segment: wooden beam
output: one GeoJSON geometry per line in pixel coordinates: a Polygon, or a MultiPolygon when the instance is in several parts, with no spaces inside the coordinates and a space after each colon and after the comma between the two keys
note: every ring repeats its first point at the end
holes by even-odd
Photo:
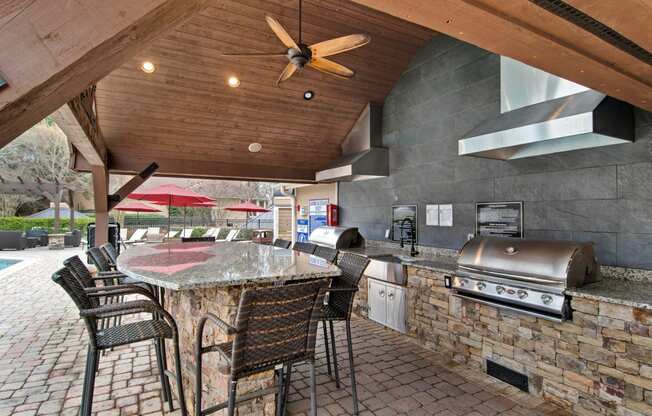
{"type": "Polygon", "coordinates": [[[122,0],[86,0],[82,3],[63,0],[37,0],[24,4],[23,9],[0,27],[0,70],[9,84],[0,94],[0,148],[69,101],[85,88],[101,79],[140,51],[153,40],[185,21],[205,6],[206,0],[152,0],[144,1],[122,0]]]}
{"type": "Polygon", "coordinates": [[[104,166],[91,166],[90,169],[92,176],[95,211],[96,215],[95,228],[95,233],[94,246],[98,247],[108,241],[108,222],[109,216],[108,201],[109,177],[108,172],[104,166]]]}
{"type": "Polygon", "coordinates": [[[105,166],[108,153],[104,139],[98,122],[95,104],[95,92],[96,88],[93,84],[51,115],[54,120],[65,134],[69,142],[92,165],[97,166],[105,166]]]}
{"type": "Polygon", "coordinates": [[[111,210],[120,202],[136,189],[150,177],[155,173],[159,166],[155,163],[152,163],[148,166],[137,175],[134,176],[117,191],[109,197],[108,204],[108,209],[111,210]]]}
{"type": "MultiPolygon", "coordinates": [[[[616,48],[588,32],[526,0],[352,0],[357,3],[440,32],[498,54],[508,56],[535,67],[610,95],[652,112],[652,70],[650,66],[616,48]]],[[[638,7],[628,13],[622,10],[620,2],[602,1],[600,9],[600,16],[627,16],[632,13],[642,13],[650,17],[652,9],[638,7]]],[[[633,24],[639,32],[649,33],[649,18],[642,23],[637,19],[627,19],[628,24],[633,24]]],[[[590,13],[591,9],[586,5],[586,11],[590,13]]],[[[580,7],[585,5],[577,0],[580,7]]],[[[627,1],[628,5],[635,2],[627,1]]]]}
{"type": "MultiPolygon", "coordinates": [[[[168,158],[156,158],[156,163],[159,167],[155,176],[184,177],[211,179],[220,179],[274,181],[278,181],[294,183],[315,183],[315,170],[291,166],[286,167],[268,166],[252,163],[248,164],[242,163],[229,163],[200,160],[172,159],[168,158]]],[[[129,155],[121,153],[112,153],[109,162],[109,169],[111,173],[120,174],[137,174],[143,165],[149,162],[136,155],[129,155]]],[[[91,166],[81,157],[76,157],[74,170],[80,172],[91,172],[91,166]]]]}

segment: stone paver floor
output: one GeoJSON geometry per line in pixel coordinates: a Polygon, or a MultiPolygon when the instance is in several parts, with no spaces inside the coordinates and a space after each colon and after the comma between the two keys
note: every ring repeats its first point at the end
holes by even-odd
{"type": "MultiPolygon", "coordinates": [[[[73,415],[78,413],[87,342],[84,326],[74,305],[61,289],[50,280],[50,276],[68,256],[82,253],[78,248],[52,252],[45,249],[32,249],[21,252],[1,252],[0,258],[17,258],[25,260],[0,274],[0,416],[55,415],[73,415]]],[[[361,416],[417,415],[506,415],[558,415],[567,414],[552,405],[466,367],[449,363],[444,354],[428,351],[416,345],[406,338],[363,319],[354,319],[353,326],[358,387],[361,416]]],[[[96,415],[135,415],[162,414],[163,409],[155,363],[155,352],[150,343],[141,343],[133,346],[118,348],[102,357],[96,384],[93,409],[96,415]]],[[[343,328],[337,324],[340,371],[343,389],[337,389],[326,373],[324,352],[320,344],[318,358],[318,399],[320,415],[345,415],[351,413],[350,383],[343,328]]],[[[309,402],[307,367],[298,366],[293,378],[288,408],[290,414],[299,415],[307,413],[309,402]]]]}

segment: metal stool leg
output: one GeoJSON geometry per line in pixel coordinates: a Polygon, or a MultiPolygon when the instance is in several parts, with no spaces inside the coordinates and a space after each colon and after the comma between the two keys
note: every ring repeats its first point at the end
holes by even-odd
{"type": "Polygon", "coordinates": [[[317,397],[316,386],[315,364],[314,360],[309,363],[310,369],[310,398],[311,408],[310,412],[311,416],[317,416],[317,406],[316,395],[317,397]]]}
{"type": "Polygon", "coordinates": [[[284,387],[285,383],[284,374],[284,366],[277,370],[276,371],[277,380],[276,409],[276,416],[280,416],[281,415],[284,387]]]}
{"type": "Polygon", "coordinates": [[[285,380],[282,404],[280,416],[285,416],[287,403],[287,399],[289,394],[289,390],[291,382],[292,367],[292,363],[291,363],[289,364],[288,365],[285,380]]]}
{"type": "Polygon", "coordinates": [[[99,360],[99,355],[97,350],[89,346],[87,355],[86,368],[82,396],[82,400],[80,412],[81,416],[90,416],[92,407],[95,378],[95,369],[99,360]]]}
{"type": "Polygon", "coordinates": [[[330,331],[331,343],[333,363],[335,378],[336,386],[339,390],[340,386],[339,369],[338,370],[337,354],[336,350],[335,337],[333,325],[333,321],[329,321],[330,331]]]}
{"type": "Polygon", "coordinates": [[[154,345],[155,349],[160,380],[162,387],[162,393],[164,402],[167,402],[170,407],[172,405],[172,401],[169,381],[165,372],[163,365],[163,360],[166,358],[162,356],[160,343],[163,341],[159,338],[157,338],[154,345]]]}
{"type": "Polygon", "coordinates": [[[228,416],[234,416],[237,386],[237,380],[231,380],[230,383],[230,390],[228,400],[228,416]]]}
{"type": "Polygon", "coordinates": [[[328,340],[328,331],[326,325],[326,321],[322,321],[323,332],[324,344],[326,355],[327,367],[329,378],[333,379],[332,378],[331,364],[329,347],[328,340]]]}
{"type": "MultiPolygon", "coordinates": [[[[176,381],[179,399],[179,404],[181,411],[181,416],[187,416],[187,410],[183,388],[181,364],[178,333],[175,327],[174,329],[173,341],[174,345],[175,364],[176,376],[176,381]]],[[[169,404],[170,404],[170,408],[172,411],[172,398],[169,404]]],[[[160,345],[164,346],[164,340],[160,345]]],[[[165,364],[165,355],[163,355],[164,360],[163,361],[165,364]]],[[[161,351],[164,353],[164,350],[161,351]]]]}
{"type": "Polygon", "coordinates": [[[348,349],[349,361],[349,367],[351,383],[352,394],[353,404],[353,415],[356,416],[359,414],[358,408],[357,389],[355,375],[355,371],[353,355],[352,337],[351,332],[350,322],[348,319],[346,322],[346,332],[348,349]]]}

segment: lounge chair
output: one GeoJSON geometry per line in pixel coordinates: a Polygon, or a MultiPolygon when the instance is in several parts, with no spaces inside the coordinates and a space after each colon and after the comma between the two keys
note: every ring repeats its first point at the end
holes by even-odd
{"type": "Polygon", "coordinates": [[[217,239],[214,241],[221,242],[225,241],[228,242],[232,241],[236,238],[240,231],[239,229],[233,229],[232,231],[231,229],[225,239],[217,239]]]}
{"type": "Polygon", "coordinates": [[[125,240],[124,243],[127,244],[132,244],[141,243],[145,242],[145,237],[147,233],[147,229],[141,228],[134,231],[134,232],[129,239],[125,240]]]}
{"type": "Polygon", "coordinates": [[[194,230],[194,228],[189,228],[191,229],[184,229],[181,235],[181,238],[189,238],[191,237],[194,230]]]}
{"type": "Polygon", "coordinates": [[[147,232],[147,242],[162,242],[163,238],[161,234],[160,227],[148,227],[147,232]]]}
{"type": "Polygon", "coordinates": [[[169,240],[175,238],[179,233],[179,231],[178,231],[172,230],[174,231],[169,231],[164,237],[164,241],[167,240],[169,240]]]}
{"type": "Polygon", "coordinates": [[[219,228],[210,227],[205,233],[202,237],[217,237],[217,233],[218,235],[220,230],[219,228]]]}

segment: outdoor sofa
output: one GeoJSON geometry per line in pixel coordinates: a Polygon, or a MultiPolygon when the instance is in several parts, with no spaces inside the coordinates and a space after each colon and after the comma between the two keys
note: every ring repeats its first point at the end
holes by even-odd
{"type": "Polygon", "coordinates": [[[27,246],[27,240],[23,232],[19,231],[0,231],[0,250],[10,249],[19,250],[24,250],[27,246]]]}

